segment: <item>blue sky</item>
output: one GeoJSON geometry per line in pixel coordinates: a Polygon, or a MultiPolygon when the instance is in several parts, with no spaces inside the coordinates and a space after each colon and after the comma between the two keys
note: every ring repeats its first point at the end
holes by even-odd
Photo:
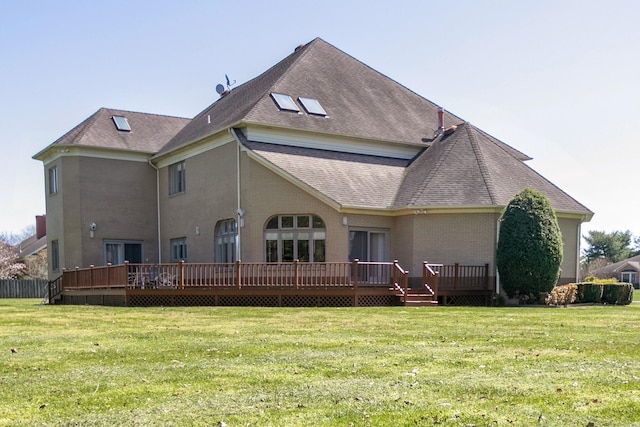
{"type": "Polygon", "coordinates": [[[640,151],[640,54],[640,2],[627,1],[428,1],[249,1],[64,1],[0,0],[0,157],[5,160],[0,170],[0,232],[17,232],[34,222],[34,215],[45,213],[43,165],[30,158],[101,107],[191,117],[218,98],[214,87],[228,75],[240,84],[254,77],[288,55],[298,45],[319,37],[535,159],[528,164],[597,214],[582,230],[628,230],[640,237],[639,198],[635,189],[640,151]]]}

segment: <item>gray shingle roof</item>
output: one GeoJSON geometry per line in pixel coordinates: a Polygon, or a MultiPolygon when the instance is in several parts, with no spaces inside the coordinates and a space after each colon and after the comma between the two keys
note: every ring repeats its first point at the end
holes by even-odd
{"type": "Polygon", "coordinates": [[[406,160],[305,148],[250,142],[245,142],[245,146],[281,170],[342,206],[369,208],[388,208],[392,207],[395,196],[402,181],[402,176],[408,161],[406,160]]]}
{"type": "Polygon", "coordinates": [[[395,203],[395,207],[432,206],[506,206],[513,196],[527,186],[543,193],[549,200],[554,210],[581,213],[591,213],[588,209],[536,172],[517,157],[512,148],[481,131],[468,123],[463,123],[452,133],[437,140],[426,150],[416,157],[407,169],[401,188],[395,203]]]}
{"type": "Polygon", "coordinates": [[[589,210],[529,167],[517,157],[509,146],[488,136],[468,123],[463,123],[453,132],[438,139],[429,147],[422,151],[411,161],[270,144],[245,141],[245,145],[255,153],[305,185],[316,190],[343,207],[358,207],[376,209],[435,208],[439,207],[454,208],[506,206],[513,196],[527,186],[543,193],[556,211],[592,215],[589,210]]]}
{"type": "Polygon", "coordinates": [[[38,158],[40,154],[55,145],[67,145],[84,146],[117,149],[149,153],[156,153],[172,137],[190,121],[189,119],[104,108],[101,108],[96,112],[57,140],[40,153],[36,154],[33,158],[38,158]],[[112,119],[113,116],[125,116],[131,128],[130,132],[118,131],[112,119]]]}
{"type": "MultiPolygon", "coordinates": [[[[241,123],[250,123],[337,135],[396,142],[422,143],[422,139],[432,137],[438,125],[436,105],[317,37],[256,78],[235,88],[227,95],[219,99],[197,116],[162,149],[163,153],[241,123]],[[280,111],[270,97],[271,92],[287,94],[293,98],[304,97],[317,99],[328,114],[329,118],[280,111]]],[[[445,125],[459,124],[462,120],[451,114],[447,114],[445,125]]]]}

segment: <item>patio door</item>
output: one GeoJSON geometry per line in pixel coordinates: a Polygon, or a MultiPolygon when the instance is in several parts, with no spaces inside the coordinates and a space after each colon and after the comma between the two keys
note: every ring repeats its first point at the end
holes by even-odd
{"type": "MultiPolygon", "coordinates": [[[[364,262],[384,262],[389,260],[389,232],[385,230],[373,229],[349,229],[349,261],[357,259],[364,262]]],[[[372,284],[386,282],[386,277],[383,266],[369,265],[360,269],[358,279],[366,281],[372,284]]]]}
{"type": "Polygon", "coordinates": [[[125,260],[135,264],[142,263],[143,256],[142,255],[142,244],[138,242],[114,241],[105,241],[104,244],[105,264],[110,263],[113,265],[119,265],[123,264],[125,260]]]}

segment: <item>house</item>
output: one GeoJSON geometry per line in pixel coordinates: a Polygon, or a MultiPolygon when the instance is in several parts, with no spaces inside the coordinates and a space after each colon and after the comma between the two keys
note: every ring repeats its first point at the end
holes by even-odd
{"type": "Polygon", "coordinates": [[[18,261],[24,263],[26,267],[26,273],[33,277],[42,278],[47,276],[47,247],[46,224],[46,215],[37,215],[35,218],[35,233],[23,240],[17,245],[18,253],[18,261]]]}
{"type": "Polygon", "coordinates": [[[640,289],[640,255],[638,255],[606,266],[598,269],[593,272],[593,275],[600,278],[616,278],[619,282],[632,283],[636,289],[640,289]]]}
{"type": "Polygon", "coordinates": [[[191,263],[246,261],[277,263],[298,260],[302,262],[384,261],[397,260],[418,283],[423,262],[487,266],[491,284],[496,283],[495,255],[499,216],[512,197],[527,186],[546,194],[557,214],[565,248],[560,282],[574,282],[578,274],[580,228],[594,213],[526,165],[529,157],[320,39],[307,43],[257,77],[234,88],[218,85],[219,98],[192,119],[171,117],[102,108],[33,157],[44,164],[51,280],[60,275],[62,269],[129,262],[157,263],[184,260],[191,263]]]}

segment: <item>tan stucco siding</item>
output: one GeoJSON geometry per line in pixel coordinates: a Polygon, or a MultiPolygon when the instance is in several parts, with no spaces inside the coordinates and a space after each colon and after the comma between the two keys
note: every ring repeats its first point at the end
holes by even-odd
{"type": "MultiPolygon", "coordinates": [[[[67,181],[61,182],[60,179],[64,170],[63,163],[63,158],[59,158],[54,161],[44,165],[45,195],[45,201],[47,216],[46,221],[47,225],[48,265],[48,273],[50,281],[56,278],[62,273],[62,269],[71,263],[78,262],[65,255],[64,249],[65,245],[64,237],[65,223],[66,218],[63,217],[64,196],[67,192],[70,198],[73,192],[73,182],[67,181]],[[58,192],[55,194],[49,194],[49,169],[56,166],[58,173],[58,192]],[[52,246],[51,242],[58,240],[59,265],[59,269],[54,272],[52,268],[52,246]]],[[[69,164],[69,170],[73,171],[73,166],[69,164]]]]}
{"type": "Polygon", "coordinates": [[[324,221],[326,225],[326,262],[348,261],[348,227],[342,224],[342,216],[332,207],[305,191],[243,154],[242,161],[242,206],[245,211],[244,220],[244,226],[240,230],[242,242],[242,256],[245,261],[265,261],[264,236],[264,228],[267,221],[271,216],[281,214],[312,214],[319,215],[324,221]]]}
{"type": "Polygon", "coordinates": [[[579,231],[580,220],[574,219],[558,218],[558,221],[562,235],[563,245],[563,258],[561,266],[560,281],[562,283],[572,282],[577,280],[577,271],[576,273],[578,258],[578,246],[580,238],[579,231]]]}
{"type": "MultiPolygon", "coordinates": [[[[67,236],[73,235],[73,240],[81,242],[83,266],[104,264],[104,242],[111,240],[141,242],[143,250],[143,262],[157,262],[156,217],[156,172],[150,165],[143,162],[86,157],[79,159],[79,166],[77,180],[81,185],[79,196],[80,210],[82,214],[73,230],[67,230],[67,236]],[[95,223],[97,227],[92,238],[90,234],[90,223],[95,223]]],[[[65,202],[65,213],[73,210],[73,206],[65,202]]]]}
{"type": "Polygon", "coordinates": [[[160,169],[160,183],[162,246],[162,262],[170,262],[170,239],[187,238],[187,262],[214,262],[215,258],[214,232],[216,223],[224,219],[236,218],[237,195],[236,197],[236,145],[232,142],[185,159],[185,169],[186,192],[169,196],[169,166],[160,169]]]}
{"type": "Polygon", "coordinates": [[[467,214],[459,213],[442,214],[432,213],[425,215],[416,215],[414,221],[414,233],[413,256],[410,268],[414,271],[421,271],[422,262],[426,260],[432,263],[449,264],[458,263],[462,265],[483,265],[488,263],[490,267],[489,275],[494,275],[496,243],[496,231],[498,215],[490,213],[473,213],[467,214]]]}

